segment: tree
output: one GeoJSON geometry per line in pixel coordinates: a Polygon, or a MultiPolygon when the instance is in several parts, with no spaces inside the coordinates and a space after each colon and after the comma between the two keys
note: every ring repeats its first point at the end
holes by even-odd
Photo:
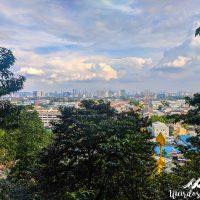
{"type": "Polygon", "coordinates": [[[51,132],[48,132],[44,127],[36,111],[32,110],[27,110],[25,109],[20,113],[19,118],[19,127],[13,131],[17,138],[16,144],[17,142],[16,149],[16,155],[15,160],[19,160],[18,161],[16,165],[12,170],[12,173],[15,173],[15,175],[25,176],[24,171],[29,171],[28,168],[31,169],[35,162],[38,154],[50,141],[51,132]]]}
{"type": "Polygon", "coordinates": [[[15,58],[12,53],[12,51],[2,47],[0,49],[0,96],[4,95],[9,94],[12,92],[15,92],[22,89],[23,88],[23,84],[25,80],[25,77],[21,76],[17,77],[19,78],[14,77],[14,74],[10,71],[9,70],[10,67],[14,65],[16,59],[15,58]]]}
{"type": "Polygon", "coordinates": [[[200,35],[200,27],[196,29],[195,33],[195,37],[199,35],[200,35]]]}
{"type": "MultiPolygon", "coordinates": [[[[38,155],[43,148],[50,142],[51,132],[45,130],[41,121],[37,113],[33,110],[23,108],[16,116],[12,114],[12,118],[15,122],[14,126],[9,125],[9,121],[4,118],[4,120],[8,122],[7,126],[4,125],[5,130],[0,130],[0,163],[7,167],[9,163],[15,163],[15,165],[11,167],[6,179],[0,179],[0,188],[4,189],[0,190],[0,199],[30,200],[34,199],[37,194],[35,187],[35,181],[33,176],[33,172],[36,167],[38,155]]],[[[8,114],[8,120],[11,117],[8,114]]],[[[15,107],[14,105],[11,106],[15,107]]]]}
{"type": "MultiPolygon", "coordinates": [[[[8,134],[7,131],[14,130],[18,127],[19,115],[21,111],[23,108],[22,107],[14,106],[8,101],[0,101],[0,127],[1,131],[0,140],[1,145],[0,147],[4,154],[0,154],[5,156],[1,157],[1,162],[2,162],[12,157],[14,153],[15,139],[16,134],[11,133],[13,134],[8,134]],[[10,152],[12,151],[13,153],[10,152]],[[9,155],[8,157],[6,156],[9,155]]],[[[25,77],[21,76],[17,78],[15,78],[13,73],[9,70],[10,67],[14,65],[16,59],[15,58],[11,51],[5,48],[1,47],[0,48],[0,97],[3,95],[10,94],[11,92],[15,92],[23,88],[23,84],[25,80],[25,77]]]]}
{"type": "Polygon", "coordinates": [[[9,161],[11,161],[15,160],[16,156],[16,152],[17,138],[16,134],[11,133],[9,134],[4,130],[1,129],[0,132],[0,162],[1,166],[2,164],[6,165],[9,161]]]}
{"type": "MultiPolygon", "coordinates": [[[[11,162],[16,164],[10,168],[11,170],[7,175],[6,180],[0,180],[0,184],[2,188],[6,188],[0,192],[0,198],[5,199],[28,200],[32,200],[36,194],[35,191],[35,182],[32,174],[35,166],[36,169],[36,165],[39,152],[50,142],[51,133],[44,129],[43,125],[36,111],[28,109],[24,107],[24,108],[20,110],[17,116],[12,114],[13,121],[15,121],[15,126],[10,126],[7,120],[8,126],[4,126],[5,130],[0,130],[0,152],[4,152],[0,156],[0,163],[6,166],[11,162]]],[[[11,105],[11,110],[15,108],[15,105],[11,105]]],[[[11,116],[7,116],[9,120],[11,116]]]]}
{"type": "MultiPolygon", "coordinates": [[[[34,199],[35,193],[33,192],[35,183],[32,177],[32,171],[33,167],[36,163],[37,155],[46,144],[50,141],[49,137],[50,134],[45,130],[41,121],[36,112],[30,107],[17,106],[13,105],[8,101],[0,101],[0,162],[1,166],[8,168],[8,164],[12,162],[12,169],[10,165],[11,172],[7,173],[6,179],[0,179],[0,199],[9,199],[30,200],[34,199]]],[[[13,73],[9,71],[10,67],[14,65],[15,59],[11,51],[5,48],[0,48],[0,97],[3,95],[10,94],[11,92],[15,92],[23,88],[23,84],[26,77],[20,76],[16,78],[13,73]]]]}
{"type": "Polygon", "coordinates": [[[147,126],[148,123],[146,118],[141,118],[138,113],[131,112],[125,113],[118,113],[110,107],[110,103],[104,103],[103,101],[83,100],[81,109],[69,108],[62,108],[59,122],[54,124],[53,131],[55,135],[54,141],[45,149],[41,155],[38,169],[36,179],[44,199],[124,199],[136,199],[140,200],[153,198],[152,192],[148,190],[149,178],[153,170],[155,161],[151,156],[155,145],[148,140],[152,137],[145,131],[141,132],[142,128],[147,126]]]}
{"type": "Polygon", "coordinates": [[[194,96],[192,98],[188,97],[185,98],[186,103],[190,106],[193,107],[193,108],[189,110],[187,114],[184,117],[183,115],[183,119],[184,123],[189,124],[196,125],[200,125],[200,94],[196,93],[198,94],[194,94],[194,96]]]}
{"type": "Polygon", "coordinates": [[[150,119],[150,120],[152,123],[158,121],[163,123],[167,123],[168,121],[166,117],[164,116],[152,115],[150,119]]]}
{"type": "MultiPolygon", "coordinates": [[[[184,156],[190,160],[184,167],[182,167],[179,173],[180,176],[182,176],[182,180],[187,181],[188,181],[193,178],[196,178],[200,176],[200,173],[198,167],[196,167],[200,165],[200,136],[199,135],[190,138],[186,141],[189,142],[189,145],[185,146],[180,146],[180,149],[184,156]]],[[[194,95],[192,98],[188,97],[185,98],[187,103],[191,106],[194,107],[188,111],[188,112],[184,117],[184,122],[187,124],[200,125],[200,94],[196,93],[198,94],[194,94],[194,95]]]]}
{"type": "Polygon", "coordinates": [[[19,127],[19,125],[20,115],[21,111],[26,107],[13,105],[8,101],[0,101],[0,128],[3,129],[8,130],[6,131],[15,129],[19,127]]]}
{"type": "Polygon", "coordinates": [[[143,108],[144,105],[139,102],[140,101],[135,100],[131,100],[129,104],[133,106],[136,106],[140,108],[140,109],[143,108]]]}
{"type": "Polygon", "coordinates": [[[139,106],[140,104],[141,103],[137,100],[131,100],[129,104],[135,106],[139,106]]]}

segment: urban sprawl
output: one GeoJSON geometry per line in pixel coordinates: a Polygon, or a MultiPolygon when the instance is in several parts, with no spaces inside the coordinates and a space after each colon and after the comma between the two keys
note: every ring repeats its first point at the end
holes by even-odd
{"type": "MultiPolygon", "coordinates": [[[[154,119],[148,129],[150,135],[151,133],[153,137],[152,141],[156,142],[156,138],[161,132],[166,139],[166,144],[163,148],[162,156],[165,158],[167,170],[169,170],[173,167],[175,163],[181,165],[188,161],[180,152],[177,147],[179,145],[187,146],[188,144],[187,139],[198,134],[196,132],[197,127],[180,123],[168,123],[160,119],[164,116],[176,114],[180,115],[182,114],[186,114],[191,107],[185,103],[184,97],[188,96],[192,97],[195,92],[178,92],[174,93],[160,92],[155,93],[150,91],[138,92],[126,92],[126,90],[119,90],[115,91],[105,90],[100,90],[93,92],[81,91],[74,90],[71,92],[52,92],[46,93],[42,91],[24,92],[18,92],[0,98],[10,100],[13,104],[20,105],[30,105],[34,107],[45,127],[45,128],[50,129],[52,128],[51,122],[59,120],[60,113],[59,108],[64,106],[67,107],[74,107],[79,108],[80,102],[84,99],[102,99],[110,102],[111,106],[119,112],[130,111],[140,112],[142,116],[154,119]]],[[[160,151],[158,146],[155,149],[155,158],[159,158],[160,151]]]]}

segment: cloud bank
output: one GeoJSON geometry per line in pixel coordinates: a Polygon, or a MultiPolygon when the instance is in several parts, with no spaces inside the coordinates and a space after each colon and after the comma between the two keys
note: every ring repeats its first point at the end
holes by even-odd
{"type": "Polygon", "coordinates": [[[146,89],[159,90],[199,90],[200,81],[197,74],[200,70],[200,37],[194,37],[195,28],[199,26],[200,5],[198,0],[193,0],[189,1],[185,0],[180,1],[176,0],[163,1],[147,0],[125,0],[121,1],[111,0],[101,0],[97,1],[89,0],[82,1],[78,0],[69,1],[57,0],[47,0],[43,1],[35,0],[24,0],[18,1],[6,0],[2,0],[0,6],[1,27],[0,34],[0,40],[1,46],[11,49],[16,57],[17,61],[13,69],[14,72],[27,76],[27,81],[25,85],[25,90],[32,90],[43,89],[47,91],[58,90],[69,90],[73,88],[77,88],[89,90],[93,88],[98,89],[109,89],[124,88],[130,90],[142,90],[146,89]]]}

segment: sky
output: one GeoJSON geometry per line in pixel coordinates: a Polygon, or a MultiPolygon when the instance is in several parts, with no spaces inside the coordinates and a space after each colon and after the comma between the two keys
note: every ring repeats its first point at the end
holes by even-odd
{"type": "Polygon", "coordinates": [[[154,91],[200,91],[200,37],[194,37],[195,30],[200,24],[200,7],[199,0],[95,0],[0,0],[0,46],[12,50],[17,60],[15,64],[11,69],[15,74],[24,75],[27,79],[24,88],[27,91],[37,90],[52,91],[71,91],[73,88],[83,90],[112,89],[125,89],[129,91],[139,91],[148,89],[154,91]]]}

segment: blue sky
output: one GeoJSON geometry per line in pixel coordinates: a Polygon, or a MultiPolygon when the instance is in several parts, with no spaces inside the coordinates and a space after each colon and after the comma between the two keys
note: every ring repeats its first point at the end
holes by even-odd
{"type": "Polygon", "coordinates": [[[138,91],[148,89],[155,91],[172,91],[185,90],[200,91],[200,80],[199,76],[200,68],[200,37],[194,37],[195,28],[200,25],[200,7],[199,0],[98,0],[21,0],[17,1],[9,0],[1,0],[0,5],[0,40],[1,46],[11,49],[18,60],[12,70],[18,74],[25,75],[27,79],[25,86],[25,90],[43,90],[47,91],[62,90],[72,90],[72,88],[89,90],[102,89],[126,89],[132,91],[138,91]]]}

